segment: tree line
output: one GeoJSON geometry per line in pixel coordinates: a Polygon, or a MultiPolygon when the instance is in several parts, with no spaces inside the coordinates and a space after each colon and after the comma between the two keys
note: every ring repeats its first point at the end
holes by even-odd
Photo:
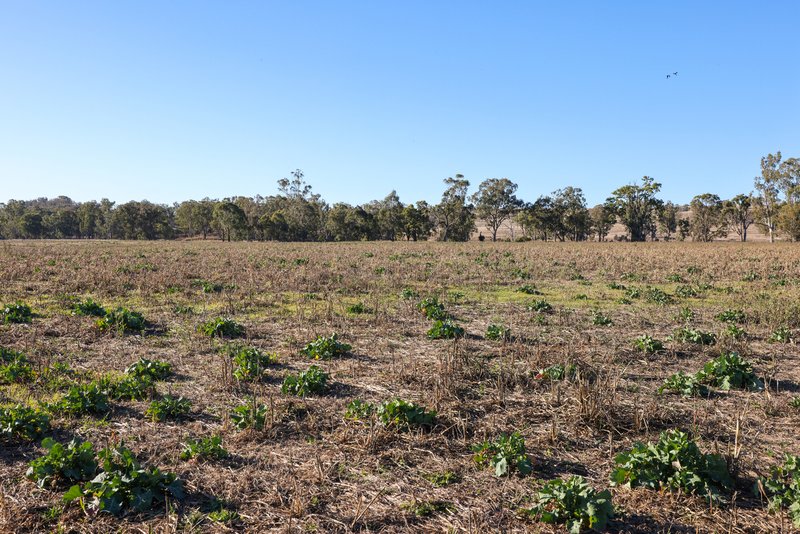
{"type": "Polygon", "coordinates": [[[530,203],[516,197],[517,185],[507,178],[484,179],[472,195],[468,194],[470,182],[461,174],[444,179],[445,188],[439,203],[432,205],[424,201],[403,204],[394,190],[383,199],[355,206],[345,203],[327,204],[306,182],[300,169],[278,182],[279,194],[273,196],[233,197],[220,200],[189,200],[169,206],[139,200],[118,205],[108,199],[78,203],[65,196],[24,201],[12,200],[0,205],[0,238],[173,239],[183,237],[215,237],[225,240],[330,241],[383,240],[416,240],[467,241],[475,231],[478,218],[488,227],[488,238],[494,241],[504,223],[520,230],[514,239],[567,241],[606,240],[613,225],[620,222],[626,229],[625,239],[633,241],[684,239],[707,241],[734,234],[746,242],[749,229],[754,223],[774,241],[777,236],[800,242],[800,159],[783,159],[780,152],[761,158],[761,174],[754,179],[753,191],[724,200],[711,192],[695,196],[687,207],[657,198],[662,185],[646,175],[641,181],[615,189],[604,203],[589,208],[581,188],[567,187],[539,197],[530,203]],[[688,208],[689,217],[679,215],[688,208]]]}

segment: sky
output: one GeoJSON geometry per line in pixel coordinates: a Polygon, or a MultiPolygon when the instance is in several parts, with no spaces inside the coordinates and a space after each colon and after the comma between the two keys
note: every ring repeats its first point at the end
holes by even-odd
{"type": "Polygon", "coordinates": [[[649,175],[664,185],[660,197],[685,204],[695,195],[712,191],[724,198],[750,191],[762,156],[780,150],[785,157],[800,157],[800,41],[797,36],[800,2],[594,1],[324,1],[60,1],[0,0],[0,201],[66,195],[78,201],[107,198],[120,202],[145,199],[167,204],[188,199],[277,194],[277,180],[300,168],[309,184],[329,202],[364,203],[396,190],[402,202],[437,201],[445,187],[443,180],[460,172],[472,183],[471,192],[486,178],[508,178],[519,185],[518,196],[529,201],[567,185],[582,188],[590,205],[601,202],[615,189],[649,175]]]}

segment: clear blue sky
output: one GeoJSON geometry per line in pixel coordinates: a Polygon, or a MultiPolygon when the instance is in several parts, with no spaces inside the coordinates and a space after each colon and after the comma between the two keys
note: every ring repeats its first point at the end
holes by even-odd
{"type": "Polygon", "coordinates": [[[60,1],[0,0],[0,201],[64,194],[81,201],[106,197],[119,201],[145,198],[166,203],[193,198],[276,193],[276,181],[298,167],[325,200],[363,203],[396,189],[402,201],[437,200],[444,188],[442,179],[462,172],[474,187],[486,177],[507,177],[519,184],[519,195],[528,201],[567,184],[583,188],[590,203],[602,202],[613,189],[649,174],[663,183],[662,198],[682,202],[709,190],[725,197],[750,190],[762,155],[781,149],[785,156],[800,156],[799,2],[687,2],[381,1],[60,1]]]}

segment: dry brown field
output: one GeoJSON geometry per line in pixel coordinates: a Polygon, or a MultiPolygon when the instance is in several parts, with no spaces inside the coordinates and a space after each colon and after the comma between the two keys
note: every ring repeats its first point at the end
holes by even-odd
{"type": "Polygon", "coordinates": [[[703,451],[723,454],[736,485],[720,502],[664,490],[611,487],[615,512],[609,532],[792,532],[789,514],[768,512],[763,498],[753,493],[754,483],[787,453],[800,454],[800,409],[789,403],[800,395],[800,361],[795,344],[768,342],[773,332],[782,327],[800,335],[800,248],[790,243],[402,243],[281,244],[277,243],[0,241],[0,303],[26,302],[35,314],[30,324],[0,324],[0,346],[21,351],[33,362],[37,378],[0,385],[0,406],[46,407],[65,392],[38,379],[55,361],[70,365],[78,382],[121,371],[141,357],[169,362],[174,372],[151,395],[177,394],[192,401],[189,415],[178,421],[155,422],[145,414],[150,401],[112,401],[108,415],[69,417],[53,413],[51,435],[63,443],[76,436],[99,447],[125,443],[143,464],[174,473],[183,481],[186,497],[143,513],[126,513],[118,517],[61,501],[65,486],[41,488],[25,477],[28,463],[44,453],[38,442],[0,440],[0,530],[11,532],[563,532],[522,514],[544,482],[579,474],[599,490],[608,488],[615,456],[670,429],[686,429],[703,451]],[[699,398],[657,393],[671,373],[697,371],[708,361],[732,349],[748,359],[767,386],[763,391],[718,390],[699,398]],[[241,342],[280,356],[261,379],[251,382],[234,379],[231,360],[219,348],[232,340],[208,338],[197,331],[198,324],[219,317],[230,317],[246,328],[241,342]],[[377,419],[345,420],[346,405],[356,398],[379,404],[395,397],[415,402],[438,413],[433,427],[403,432],[381,425],[377,419]],[[475,463],[471,446],[511,431],[523,435],[533,470],[529,476],[496,477],[492,469],[475,463]],[[91,318],[71,314],[70,296],[90,297],[108,308],[122,305],[142,313],[149,323],[143,333],[103,332],[91,318]],[[436,296],[467,334],[457,340],[434,340],[425,336],[431,324],[415,306],[422,298],[436,296]],[[281,393],[283,377],[315,363],[331,374],[327,393],[298,397],[281,393]],[[230,457],[211,461],[180,460],[185,440],[219,434],[230,457]],[[299,352],[314,337],[334,333],[353,347],[345,356],[317,363],[299,352]],[[231,422],[231,409],[254,398],[269,408],[263,430],[237,430],[231,422]],[[717,336],[714,346],[667,340],[683,324],[717,336]],[[540,370],[557,363],[582,369],[578,377],[550,381],[537,378],[540,370]],[[745,312],[739,339],[715,316],[728,308],[745,312]],[[636,349],[632,341],[645,333],[663,342],[664,349],[649,355],[636,349]],[[510,327],[511,339],[495,342],[484,337],[490,323],[510,327]],[[208,517],[217,502],[239,517],[223,523],[208,517]],[[543,298],[553,307],[548,313],[532,311],[531,304],[543,298]],[[346,311],[355,303],[364,303],[366,314],[346,311]],[[198,280],[222,286],[206,293],[198,280]],[[692,319],[679,317],[685,307],[695,312],[692,319]],[[540,296],[518,291],[534,285],[540,296]],[[599,313],[612,324],[595,324],[599,313]]]}

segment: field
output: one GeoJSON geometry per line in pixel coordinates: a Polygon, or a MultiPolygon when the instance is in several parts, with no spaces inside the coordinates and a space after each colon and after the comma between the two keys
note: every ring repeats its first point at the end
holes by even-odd
{"type": "Polygon", "coordinates": [[[793,529],[789,511],[768,511],[766,499],[752,488],[789,454],[800,454],[800,364],[792,338],[800,326],[800,250],[791,244],[685,243],[403,243],[281,244],[273,243],[0,241],[0,303],[25,302],[34,312],[30,322],[0,322],[0,346],[25,354],[31,373],[0,377],[0,407],[26,405],[50,413],[51,435],[62,444],[77,436],[99,449],[124,444],[144,466],[176,474],[186,494],[180,499],[154,500],[145,512],[97,513],[89,496],[66,504],[61,497],[73,484],[57,478],[40,485],[25,476],[30,462],[42,456],[41,438],[0,440],[0,530],[20,532],[193,532],[240,530],[252,532],[564,531],[527,512],[546,481],[580,474],[598,491],[610,489],[615,512],[606,529],[612,532],[789,532],[793,529]],[[704,453],[719,453],[732,477],[732,485],[713,498],[684,491],[609,484],[617,456],[672,429],[686,430],[704,453]],[[112,398],[107,409],[90,414],[54,409],[72,384],[88,384],[103,376],[118,381],[139,358],[169,362],[171,371],[135,400],[112,398]],[[756,379],[749,391],[706,381],[701,394],[689,397],[658,390],[674,372],[694,373],[716,358],[734,351],[753,364],[756,379]],[[475,462],[474,445],[516,432],[524,439],[530,474],[509,462],[510,476],[496,476],[491,464],[475,462]],[[143,314],[144,329],[99,328],[96,317],[74,314],[76,299],[90,298],[107,310],[122,306],[143,314]],[[398,398],[437,413],[419,425],[381,418],[384,412],[347,410],[356,398],[375,405],[398,398]],[[302,396],[281,392],[285,376],[307,370],[316,364],[329,374],[326,390],[302,396]],[[453,339],[432,339],[426,334],[434,323],[417,305],[432,296],[464,334],[453,339]],[[225,347],[238,343],[278,357],[245,375],[225,347]],[[352,348],[332,358],[315,360],[301,352],[311,340],[333,334],[352,348]],[[181,458],[186,440],[220,435],[224,458],[181,458]],[[239,338],[207,336],[197,327],[218,318],[230,318],[245,329],[239,338]],[[161,419],[149,406],[166,395],[190,400],[189,413],[161,419]],[[262,406],[260,428],[237,429],[236,406],[262,406]],[[645,334],[664,346],[634,345],[645,334]],[[500,339],[487,339],[487,328],[494,323],[500,339]]]}

